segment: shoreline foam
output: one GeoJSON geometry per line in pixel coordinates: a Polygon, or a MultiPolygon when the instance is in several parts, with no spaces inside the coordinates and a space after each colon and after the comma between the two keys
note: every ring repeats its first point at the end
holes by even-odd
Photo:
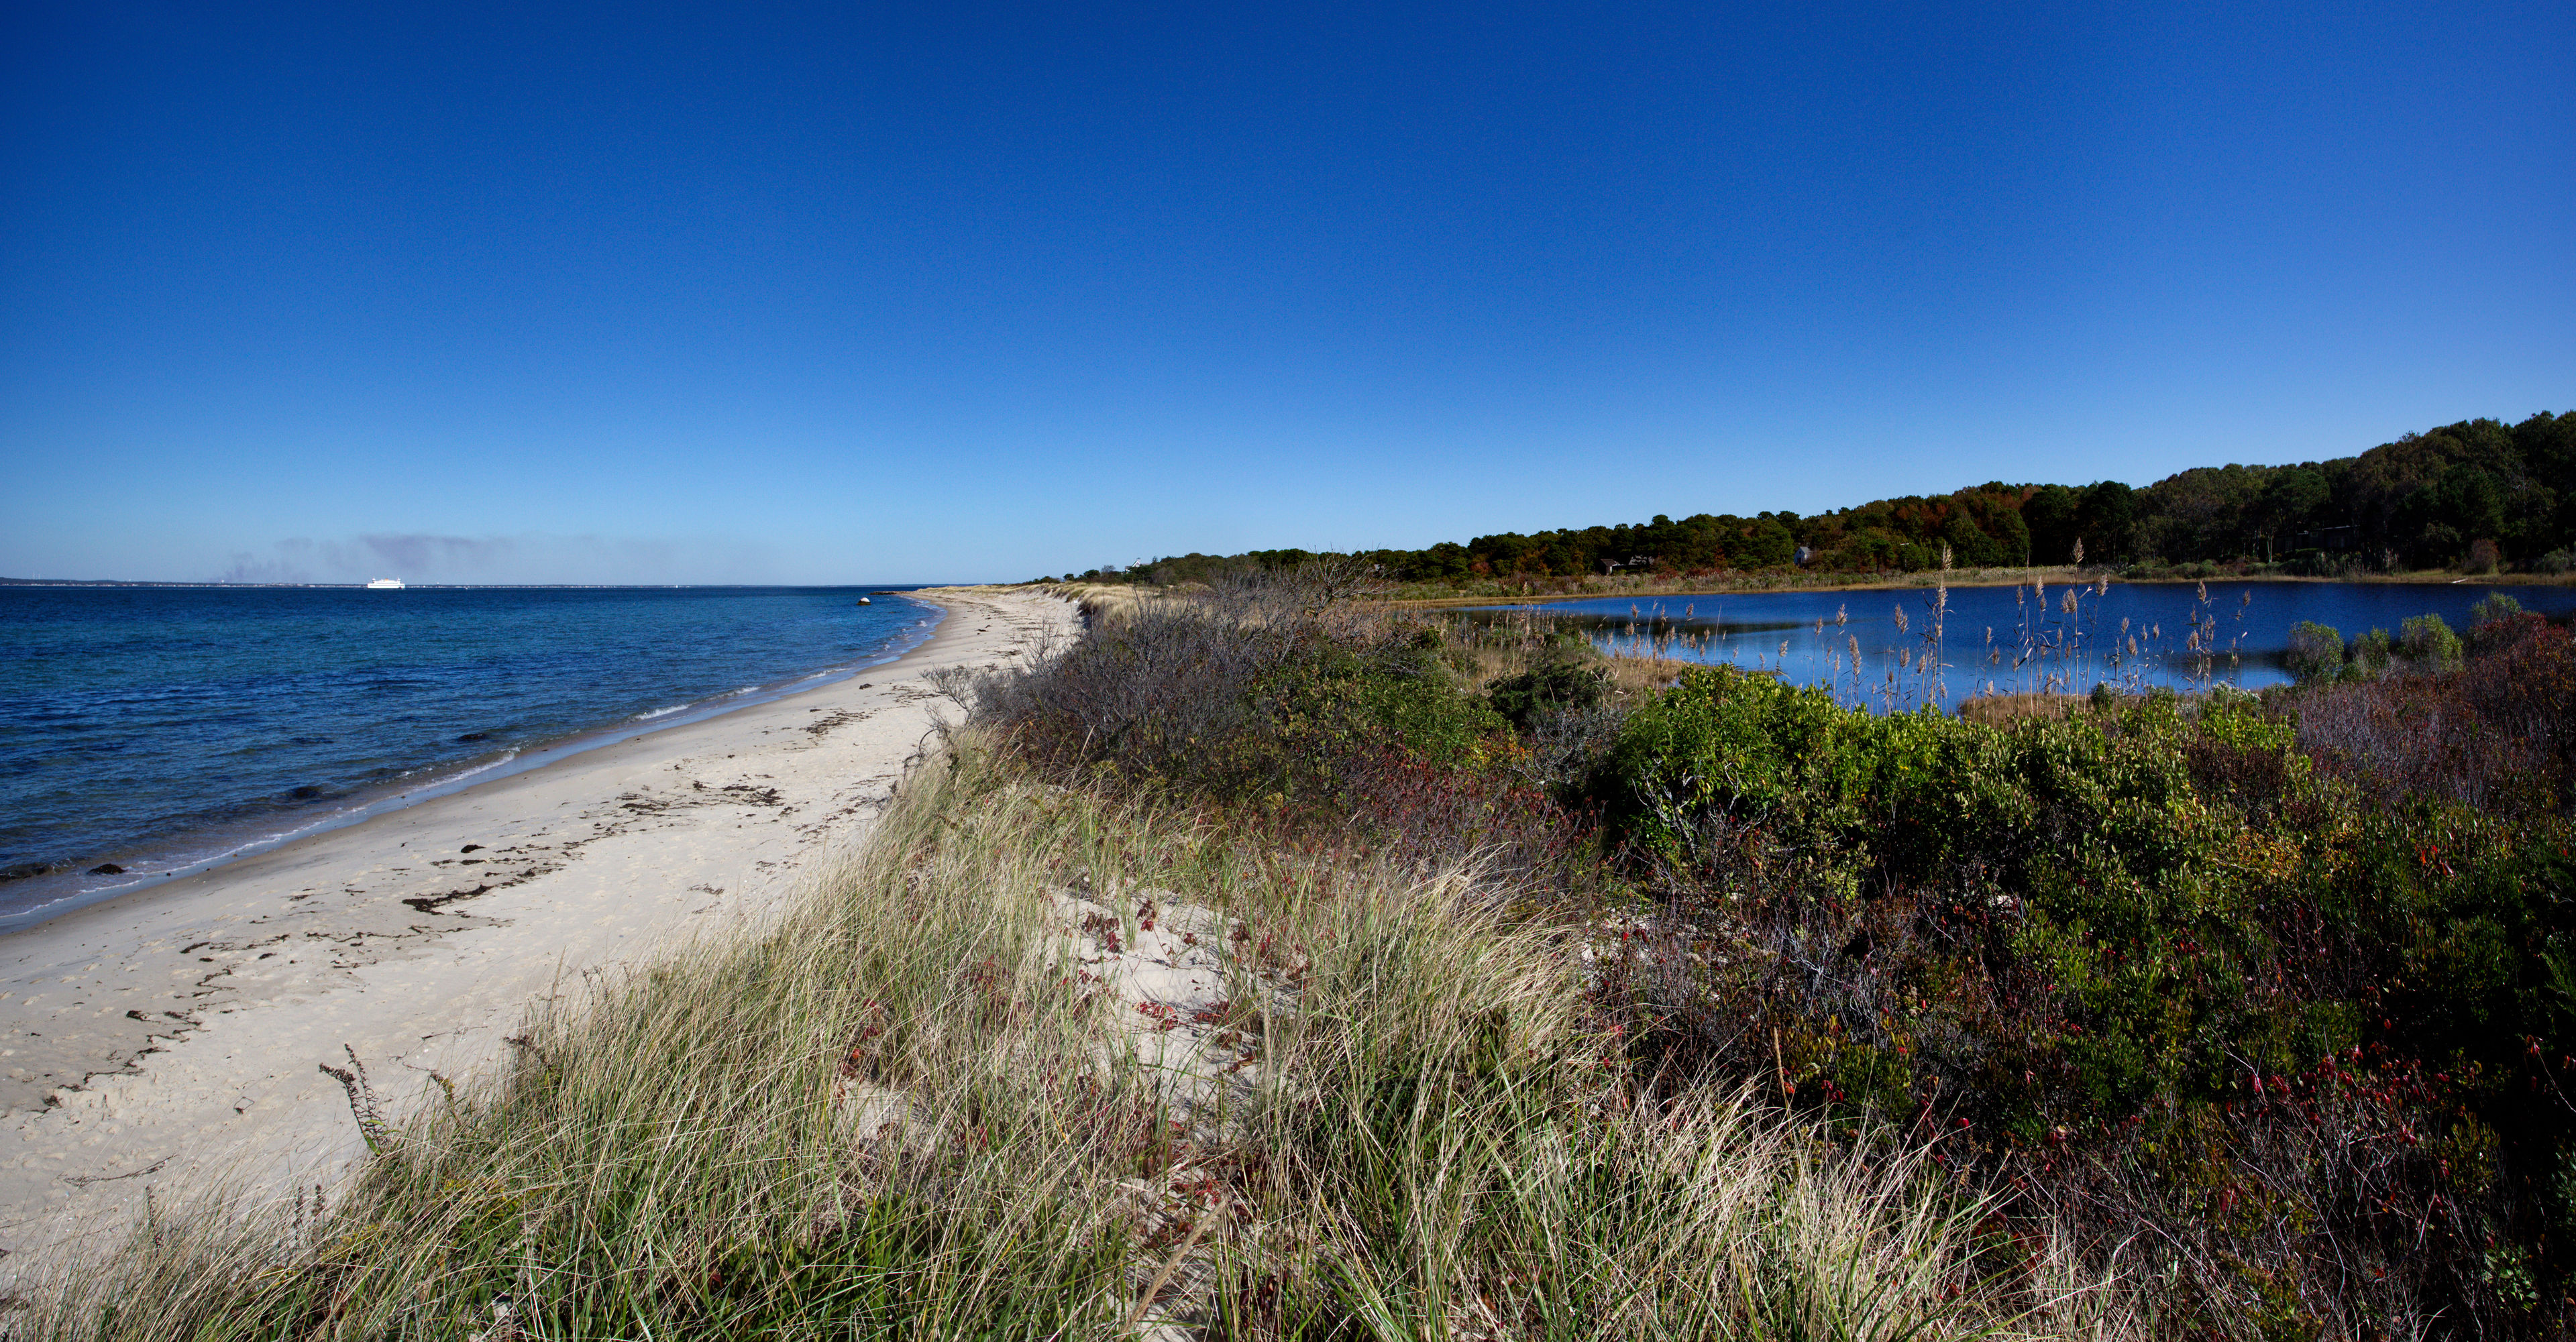
{"type": "Polygon", "coordinates": [[[949,612],[928,641],[869,673],[579,753],[61,916],[0,940],[0,1095],[18,1139],[0,1177],[0,1276],[24,1282],[91,1237],[120,1233],[154,1190],[166,1201],[229,1186],[255,1197],[338,1180],[364,1152],[345,1094],[320,1068],[356,1051],[397,1109],[489,1063],[532,1001],[562,991],[561,984],[641,962],[668,936],[729,934],[759,919],[863,835],[891,787],[932,735],[941,697],[924,677],[942,666],[1000,666],[1072,631],[1073,609],[1043,596],[982,589],[927,594],[949,612]]]}

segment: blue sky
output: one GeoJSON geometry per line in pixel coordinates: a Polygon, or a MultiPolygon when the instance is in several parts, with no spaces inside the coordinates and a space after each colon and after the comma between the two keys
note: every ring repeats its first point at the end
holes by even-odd
{"type": "Polygon", "coordinates": [[[2555,1],[2493,5],[1765,6],[265,6],[13,3],[0,48],[0,460],[8,486],[0,575],[800,582],[1014,579],[1190,550],[1391,545],[1698,512],[1817,509],[1986,481],[2149,481],[2189,465],[2344,456],[2418,427],[2576,407],[2576,9],[2555,1]]]}

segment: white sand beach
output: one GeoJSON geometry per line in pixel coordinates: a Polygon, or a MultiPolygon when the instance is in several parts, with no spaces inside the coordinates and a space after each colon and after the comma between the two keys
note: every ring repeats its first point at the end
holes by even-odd
{"type": "Polygon", "coordinates": [[[999,666],[1070,635],[1078,617],[1068,603],[1009,589],[949,589],[925,595],[949,612],[932,640],[900,660],[819,689],[602,747],[94,907],[0,939],[0,1094],[11,1139],[0,1152],[0,1282],[26,1279],[130,1227],[151,1189],[165,1204],[225,1184],[269,1198],[341,1180],[365,1151],[346,1093],[324,1067],[348,1068],[353,1052],[396,1114],[491,1062],[534,1000],[640,961],[674,938],[740,931],[851,849],[934,730],[934,714],[958,712],[924,677],[943,666],[999,666]]]}

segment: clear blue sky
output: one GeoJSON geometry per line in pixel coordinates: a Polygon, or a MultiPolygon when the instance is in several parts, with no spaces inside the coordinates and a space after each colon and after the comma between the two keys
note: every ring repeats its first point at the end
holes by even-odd
{"type": "Polygon", "coordinates": [[[1173,552],[1390,545],[1706,511],[1801,510],[1999,480],[2145,482],[2190,465],[2341,456],[2439,422],[2576,408],[2576,8],[2567,4],[1701,5],[692,6],[15,4],[0,35],[0,575],[718,581],[1008,580],[1173,552]]]}

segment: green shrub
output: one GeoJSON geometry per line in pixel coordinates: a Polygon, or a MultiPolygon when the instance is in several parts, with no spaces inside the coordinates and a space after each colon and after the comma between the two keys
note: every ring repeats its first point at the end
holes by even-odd
{"type": "Polygon", "coordinates": [[[1152,598],[1096,622],[1075,643],[1027,675],[954,675],[942,683],[979,718],[1007,731],[1030,760],[1054,767],[1101,770],[1133,784],[1231,800],[1275,798],[1284,803],[1336,804],[1352,770],[1390,752],[1447,766],[1475,765],[1501,747],[1507,725],[1474,692],[1440,630],[1352,615],[1331,605],[1333,575],[1285,572],[1219,585],[1199,599],[1152,598]]]}
{"type": "Polygon", "coordinates": [[[2462,663],[2464,650],[2461,642],[2439,615],[2428,614],[2403,620],[2398,641],[2399,652],[2411,669],[2419,673],[2437,673],[2457,670],[2462,663]]]}
{"type": "Polygon", "coordinates": [[[2312,621],[2302,621],[2290,632],[2287,665],[2293,676],[2302,683],[2335,679],[2341,674],[2344,662],[2344,641],[2338,629],[2312,621]]]}
{"type": "Polygon", "coordinates": [[[1506,723],[1466,687],[1457,673],[1410,639],[1391,646],[1317,640],[1284,659],[1255,681],[1249,692],[1256,713],[1245,743],[1276,753],[1267,770],[1274,778],[1297,779],[1320,755],[1391,746],[1437,764],[1460,765],[1476,762],[1506,723]]]}
{"type": "Polygon", "coordinates": [[[2471,612],[2472,628],[2505,621],[2525,613],[2521,603],[2507,592],[2492,592],[2473,605],[2471,612]]]}
{"type": "Polygon", "coordinates": [[[2038,720],[1999,730],[1926,710],[1885,716],[1841,708],[1820,688],[1794,688],[1729,667],[1687,670],[1673,689],[1631,716],[1611,757],[1609,815],[1619,837],[1667,862],[1688,863],[1716,834],[1759,831],[1764,841],[1841,870],[1846,880],[1911,881],[1977,871],[1990,881],[2059,865],[2070,845],[2133,856],[2148,864],[2172,863],[2166,808],[2183,787],[2180,753],[2159,745],[2182,726],[2173,697],[2151,697],[2115,715],[2127,729],[2113,734],[2087,722],[2038,720]]]}
{"type": "Polygon", "coordinates": [[[1496,681],[1487,688],[1487,701],[1493,711],[1525,732],[1544,714],[1566,711],[1587,711],[1597,708],[1607,695],[1608,677],[1606,671],[1560,655],[1545,659],[1526,673],[1496,681]]]}

